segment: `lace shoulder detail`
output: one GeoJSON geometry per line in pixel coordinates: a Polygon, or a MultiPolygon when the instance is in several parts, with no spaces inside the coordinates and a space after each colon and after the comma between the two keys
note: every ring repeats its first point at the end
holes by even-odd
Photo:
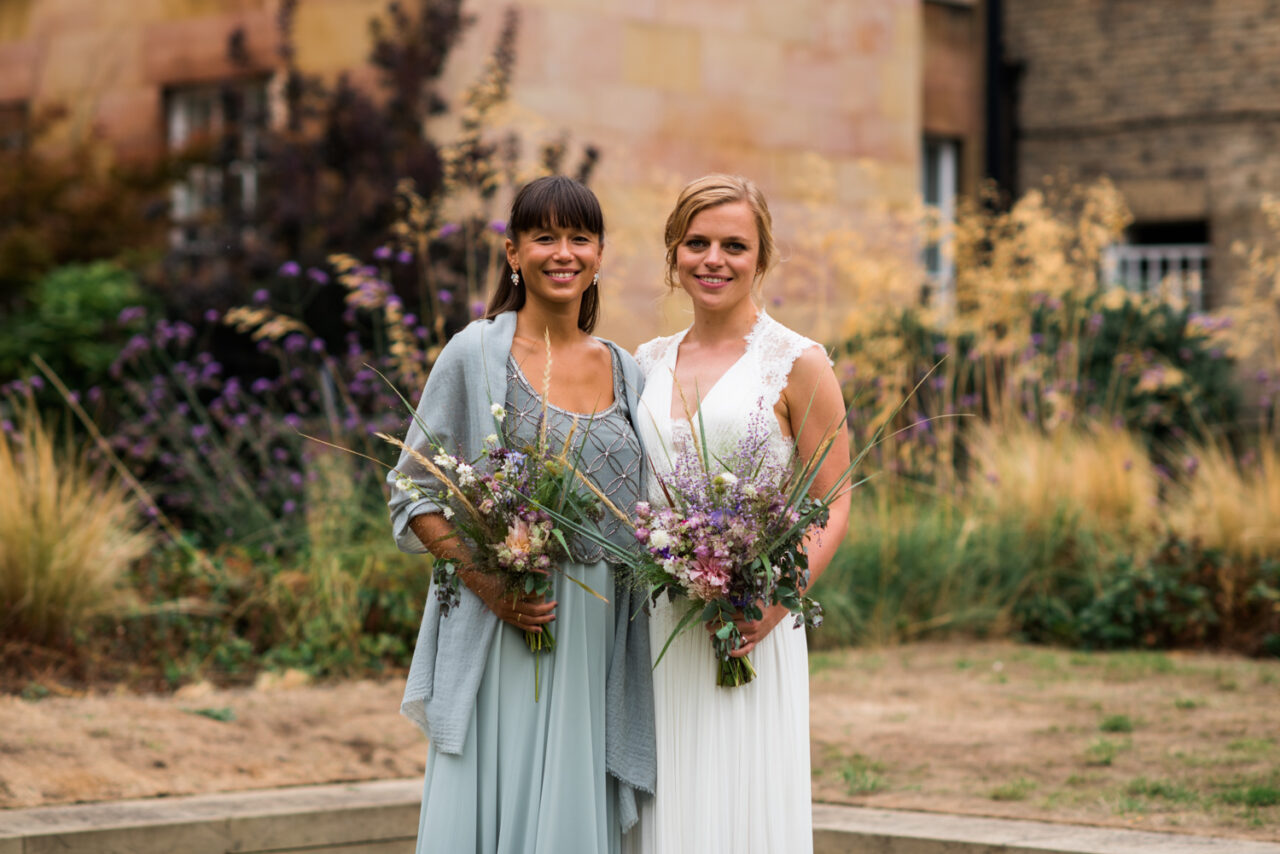
{"type": "Polygon", "coordinates": [[[818,343],[797,333],[771,318],[762,311],[757,322],[747,337],[747,350],[754,353],[761,372],[762,396],[765,408],[773,408],[786,385],[794,362],[803,352],[811,347],[822,347],[818,343]]]}
{"type": "Polygon", "coordinates": [[[680,332],[670,336],[655,338],[639,346],[634,355],[643,375],[647,378],[655,366],[661,363],[667,358],[673,347],[677,347],[684,334],[680,332]]]}

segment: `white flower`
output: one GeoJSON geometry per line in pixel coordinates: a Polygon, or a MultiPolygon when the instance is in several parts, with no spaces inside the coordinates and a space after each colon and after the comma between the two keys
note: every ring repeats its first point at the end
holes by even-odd
{"type": "Polygon", "coordinates": [[[495,434],[490,434],[484,438],[484,444],[496,447],[500,438],[495,434]]]}
{"type": "Polygon", "coordinates": [[[714,478],[714,483],[719,486],[732,486],[738,484],[738,478],[733,474],[727,471],[719,474],[714,478]]]}
{"type": "Polygon", "coordinates": [[[459,463],[457,467],[458,481],[458,486],[469,486],[475,484],[477,480],[473,467],[465,463],[459,463]]]}
{"type": "Polygon", "coordinates": [[[455,514],[452,508],[445,506],[442,511],[442,514],[446,520],[452,519],[455,514]]]}
{"type": "Polygon", "coordinates": [[[456,460],[449,455],[443,452],[439,452],[433,459],[434,463],[443,470],[452,470],[456,464],[456,460]]]}
{"type": "Polygon", "coordinates": [[[399,474],[396,478],[395,483],[396,487],[406,493],[415,496],[419,495],[420,491],[411,478],[404,474],[399,474]]]}
{"type": "Polygon", "coordinates": [[[749,498],[754,498],[758,496],[758,491],[756,487],[750,484],[747,484],[742,491],[745,496],[749,498]]]}
{"type": "Polygon", "coordinates": [[[503,405],[498,403],[491,404],[491,412],[496,421],[500,423],[502,422],[505,416],[505,409],[503,405]]]}
{"type": "Polygon", "coordinates": [[[672,539],[670,535],[666,530],[658,529],[650,532],[648,545],[653,549],[660,549],[669,547],[672,543],[672,539]]]}

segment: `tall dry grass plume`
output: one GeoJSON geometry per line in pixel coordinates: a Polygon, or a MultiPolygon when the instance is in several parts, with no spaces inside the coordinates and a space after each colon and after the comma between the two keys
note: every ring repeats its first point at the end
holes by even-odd
{"type": "Polygon", "coordinates": [[[82,453],[56,440],[33,406],[21,403],[14,412],[16,424],[12,432],[0,432],[0,635],[34,644],[64,643],[92,616],[122,604],[117,587],[131,565],[152,550],[154,537],[138,528],[135,503],[124,488],[103,469],[91,465],[82,453]]]}
{"type": "Polygon", "coordinates": [[[1140,554],[1142,543],[1152,544],[1160,533],[1159,480],[1145,448],[1130,432],[1110,427],[1064,428],[1048,433],[1031,424],[1003,427],[985,422],[973,426],[971,445],[975,467],[967,489],[978,510],[1000,523],[1035,526],[1065,513],[1106,538],[1117,548],[1140,554]]]}
{"type": "Polygon", "coordinates": [[[1194,473],[1176,483],[1170,490],[1168,520],[1172,529],[1205,548],[1221,551],[1236,563],[1248,563],[1262,559],[1280,559],[1280,437],[1262,437],[1257,447],[1240,457],[1220,443],[1190,448],[1187,459],[1194,462],[1194,473]]]}

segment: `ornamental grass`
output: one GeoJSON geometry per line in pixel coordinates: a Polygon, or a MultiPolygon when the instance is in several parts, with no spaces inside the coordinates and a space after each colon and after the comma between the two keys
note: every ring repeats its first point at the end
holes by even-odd
{"type": "Polygon", "coordinates": [[[139,528],[135,504],[123,486],[102,468],[90,464],[83,453],[56,439],[53,432],[31,405],[22,403],[14,410],[14,422],[0,432],[0,636],[33,644],[65,644],[94,616],[120,605],[119,584],[132,564],[153,549],[153,536],[139,528]]]}

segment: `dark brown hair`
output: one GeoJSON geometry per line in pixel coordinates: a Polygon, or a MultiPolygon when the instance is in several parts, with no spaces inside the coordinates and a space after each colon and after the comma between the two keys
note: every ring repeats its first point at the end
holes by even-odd
{"type": "MultiPolygon", "coordinates": [[[[536,179],[524,185],[515,195],[506,229],[506,236],[517,244],[521,235],[534,230],[551,227],[574,229],[596,235],[603,244],[604,222],[602,210],[595,194],[580,182],[566,176],[554,175],[536,179]]],[[[502,273],[484,316],[488,319],[506,311],[521,309],[525,303],[525,287],[513,287],[511,280],[512,268],[504,259],[502,273]]],[[[594,284],[586,289],[581,299],[578,328],[591,334],[599,318],[599,286],[594,284]]]]}

